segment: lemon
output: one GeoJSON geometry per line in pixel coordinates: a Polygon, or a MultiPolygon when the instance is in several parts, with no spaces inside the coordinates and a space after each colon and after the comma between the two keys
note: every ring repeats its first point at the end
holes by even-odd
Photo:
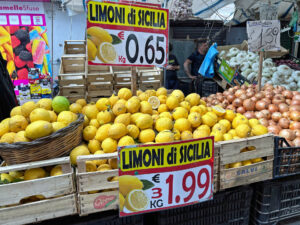
{"type": "Polygon", "coordinates": [[[155,138],[155,132],[151,129],[144,129],[146,130],[142,130],[139,135],[139,141],[142,143],[153,142],[155,138]]]}
{"type": "Polygon", "coordinates": [[[46,171],[42,168],[33,168],[26,170],[24,174],[24,180],[32,180],[46,177],[46,171]]]}
{"type": "Polygon", "coordinates": [[[185,130],[187,131],[183,131],[181,134],[181,140],[188,140],[193,139],[193,133],[191,131],[185,130]]]}
{"type": "Polygon", "coordinates": [[[160,102],[160,104],[165,104],[167,99],[167,96],[165,95],[159,95],[158,98],[160,102]]]}
{"type": "Polygon", "coordinates": [[[267,127],[264,126],[260,124],[256,124],[258,125],[254,125],[252,128],[252,132],[255,136],[264,135],[262,134],[267,134],[268,132],[268,131],[267,127]]]}
{"type": "Polygon", "coordinates": [[[53,111],[48,111],[48,112],[50,116],[50,122],[52,123],[57,121],[57,116],[55,112],[53,111]]]}
{"type": "Polygon", "coordinates": [[[118,143],[118,146],[124,146],[133,145],[135,144],[134,139],[130,136],[125,136],[121,138],[118,143]]]}
{"type": "Polygon", "coordinates": [[[171,119],[166,117],[164,118],[160,118],[156,121],[155,128],[158,132],[160,132],[164,130],[172,130],[173,126],[173,123],[171,119]]]}
{"type": "Polygon", "coordinates": [[[166,106],[167,104],[168,109],[172,110],[179,106],[179,101],[177,97],[173,96],[169,96],[166,101],[166,106]]]}
{"type": "Polygon", "coordinates": [[[134,139],[138,138],[140,132],[139,128],[135,125],[129,124],[127,127],[128,132],[129,136],[130,136],[134,139]]]}
{"type": "Polygon", "coordinates": [[[211,130],[209,126],[207,125],[202,125],[200,126],[196,129],[201,130],[206,130],[209,134],[211,131],[211,130]]]}
{"type": "Polygon", "coordinates": [[[9,174],[10,176],[16,179],[22,179],[23,176],[24,178],[24,172],[20,171],[10,171],[9,174]]]}
{"type": "Polygon", "coordinates": [[[114,114],[116,116],[126,113],[126,109],[127,110],[125,105],[126,103],[125,104],[121,102],[118,102],[113,106],[112,111],[114,114]]]}
{"type": "Polygon", "coordinates": [[[253,119],[249,119],[249,124],[252,129],[255,125],[256,125],[260,124],[259,120],[252,118],[253,119]]]}
{"type": "Polygon", "coordinates": [[[102,42],[104,43],[100,44],[97,54],[98,59],[105,63],[110,64],[114,64],[117,58],[117,54],[115,49],[113,45],[111,43],[107,42],[102,42]]]}
{"type": "Polygon", "coordinates": [[[254,158],[256,159],[251,159],[251,162],[254,163],[258,163],[264,161],[262,158],[254,158]]]}
{"type": "Polygon", "coordinates": [[[100,125],[97,119],[92,119],[89,123],[90,126],[93,126],[98,129],[100,126],[100,125]]]}
{"type": "Polygon", "coordinates": [[[100,111],[102,111],[107,110],[110,105],[111,105],[109,99],[107,98],[101,98],[97,100],[96,105],[97,109],[100,111]]]}
{"type": "Polygon", "coordinates": [[[188,119],[190,122],[192,127],[195,128],[199,127],[200,126],[202,121],[201,119],[201,115],[197,112],[193,112],[188,115],[188,119]]]}
{"type": "Polygon", "coordinates": [[[164,131],[159,132],[155,138],[155,142],[158,143],[164,143],[173,142],[175,140],[174,137],[174,133],[172,133],[172,132],[168,130],[164,130],[164,131]]]}
{"type": "Polygon", "coordinates": [[[159,96],[163,96],[161,95],[166,96],[167,94],[167,89],[163,87],[161,87],[157,89],[156,94],[157,98],[159,96]]]}
{"type": "Polygon", "coordinates": [[[70,160],[73,165],[77,165],[77,161],[76,161],[78,156],[83,155],[90,155],[90,153],[88,149],[85,145],[81,145],[76,147],[71,151],[70,156],[70,160]]]}
{"type": "Polygon", "coordinates": [[[91,61],[95,60],[97,52],[97,48],[93,41],[91,41],[88,37],[87,42],[87,46],[88,60],[91,61]]]}
{"type": "Polygon", "coordinates": [[[214,125],[212,129],[212,132],[218,131],[222,133],[223,134],[225,134],[227,130],[226,131],[226,127],[219,123],[218,123],[214,125]]]}
{"type": "Polygon", "coordinates": [[[61,122],[54,122],[52,123],[53,131],[54,132],[56,132],[61,129],[67,126],[65,123],[61,122]]]}
{"type": "MultiPolygon", "coordinates": [[[[97,160],[93,160],[94,163],[98,166],[103,165],[101,164],[106,164],[107,163],[107,159],[99,159],[97,160]]],[[[104,151],[100,150],[96,150],[98,151],[94,152],[94,155],[100,155],[105,154],[104,151]]]]}
{"type": "Polygon", "coordinates": [[[104,153],[112,153],[116,151],[117,149],[117,141],[109,137],[109,138],[104,139],[101,145],[102,149],[103,149],[104,153]]]}
{"type": "Polygon", "coordinates": [[[0,174],[0,181],[5,181],[5,180],[10,183],[11,182],[12,182],[14,178],[10,175],[5,173],[1,173],[3,174],[0,174]]]}
{"type": "Polygon", "coordinates": [[[97,169],[97,171],[107,171],[113,169],[109,166],[111,165],[105,164],[101,164],[97,169]]]}
{"type": "Polygon", "coordinates": [[[29,117],[30,113],[35,109],[37,108],[37,105],[32,101],[31,101],[24,103],[21,107],[21,111],[23,116],[25,117],[29,117]]]}
{"type": "Polygon", "coordinates": [[[119,189],[120,193],[124,196],[127,196],[128,193],[133,190],[137,189],[141,189],[143,188],[143,184],[137,177],[129,175],[124,175],[119,177],[119,189]]]}
{"type": "Polygon", "coordinates": [[[252,165],[250,164],[252,164],[251,160],[244,160],[246,161],[242,161],[242,166],[252,165]]]}
{"type": "Polygon", "coordinates": [[[156,96],[156,91],[153,89],[148,89],[144,92],[150,96],[148,97],[155,96],[156,96]]]}
{"type": "Polygon", "coordinates": [[[241,124],[239,125],[235,128],[237,136],[241,138],[244,138],[249,136],[251,131],[251,127],[250,129],[249,125],[245,124],[241,124]]]}
{"type": "Polygon", "coordinates": [[[92,26],[87,29],[87,35],[89,39],[91,39],[96,46],[97,48],[101,43],[105,42],[112,43],[113,40],[111,35],[104,29],[100,27],[96,26],[92,26]]]}
{"type": "Polygon", "coordinates": [[[173,118],[173,117],[170,112],[163,112],[159,114],[159,117],[162,118],[168,118],[172,120],[173,118]]]}
{"type": "Polygon", "coordinates": [[[53,129],[52,124],[46,121],[35,121],[27,126],[25,130],[25,137],[26,137],[33,140],[46,136],[50,135],[53,131],[53,129]]]}
{"type": "Polygon", "coordinates": [[[206,114],[202,116],[202,123],[210,127],[213,127],[217,122],[217,118],[213,117],[209,112],[207,113],[206,114]]]}
{"type": "Polygon", "coordinates": [[[87,105],[87,103],[85,99],[77,99],[75,103],[79,104],[83,107],[87,105]]]}
{"type": "Polygon", "coordinates": [[[112,169],[118,169],[118,161],[115,157],[114,159],[109,159],[109,165],[110,165],[112,169]]]}
{"type": "Polygon", "coordinates": [[[89,120],[94,119],[98,118],[97,117],[97,115],[99,112],[96,106],[97,105],[87,105],[82,109],[82,113],[87,116],[89,120]]]}
{"type": "Polygon", "coordinates": [[[127,130],[126,126],[122,123],[114,123],[114,125],[113,123],[109,129],[108,134],[108,135],[111,139],[112,138],[116,140],[119,139],[127,134],[128,131],[127,130]]]}
{"type": "Polygon", "coordinates": [[[63,173],[61,165],[56,165],[56,166],[52,168],[50,172],[50,176],[58,176],[63,174],[63,173]]]}
{"type": "Polygon", "coordinates": [[[110,105],[113,106],[119,99],[119,97],[114,95],[114,93],[112,96],[108,98],[109,100],[110,105]]]}
{"type": "Polygon", "coordinates": [[[95,152],[101,149],[101,144],[98,140],[94,139],[93,140],[89,140],[88,144],[88,148],[90,152],[94,154],[95,152]]]}
{"type": "Polygon", "coordinates": [[[149,102],[145,101],[143,101],[139,104],[141,104],[140,108],[140,112],[146,114],[152,114],[153,111],[152,106],[149,102]]]}
{"type": "Polygon", "coordinates": [[[161,104],[158,108],[158,113],[168,112],[169,110],[166,104],[161,104]]]}
{"type": "Polygon", "coordinates": [[[124,207],[125,201],[125,200],[124,196],[120,193],[119,194],[119,203],[120,211],[122,212],[124,207]]]}
{"type": "Polygon", "coordinates": [[[97,116],[97,120],[100,126],[101,125],[108,123],[112,121],[112,114],[110,112],[106,111],[102,111],[98,113],[97,116]]]}
{"type": "Polygon", "coordinates": [[[200,95],[196,93],[192,93],[190,94],[185,98],[187,102],[188,101],[191,105],[191,106],[195,106],[199,105],[200,101],[200,95]]]}
{"type": "Polygon", "coordinates": [[[181,118],[177,120],[176,119],[174,126],[174,128],[180,131],[181,132],[188,130],[191,130],[191,124],[189,120],[185,118],[181,118]]]}
{"type": "Polygon", "coordinates": [[[212,132],[211,133],[211,134],[209,135],[214,136],[214,141],[216,142],[223,141],[224,140],[223,133],[217,130],[212,132]]]}
{"type": "Polygon", "coordinates": [[[0,123],[0,137],[4,135],[4,134],[9,132],[9,122],[10,118],[8,118],[4,120],[0,123]]]}
{"type": "Polygon", "coordinates": [[[216,115],[221,117],[222,116],[226,113],[226,110],[221,107],[222,106],[217,105],[216,106],[212,106],[212,110],[216,115]]]}
{"type": "Polygon", "coordinates": [[[95,162],[91,161],[87,161],[85,162],[86,166],[86,172],[92,172],[97,171],[97,164],[96,166],[95,162]]]}
{"type": "Polygon", "coordinates": [[[228,121],[232,122],[236,115],[234,111],[232,110],[226,110],[224,117],[224,119],[228,120],[228,121]]]}
{"type": "Polygon", "coordinates": [[[147,101],[150,96],[146,93],[140,93],[142,94],[138,95],[138,97],[140,100],[141,101],[147,101]]]}
{"type": "Polygon", "coordinates": [[[234,129],[232,129],[227,132],[233,136],[233,137],[236,136],[237,136],[236,130],[234,129]]]}
{"type": "Polygon", "coordinates": [[[128,112],[133,114],[134,113],[138,112],[140,108],[140,100],[137,98],[130,98],[126,103],[125,105],[128,112]]]}
{"type": "Polygon", "coordinates": [[[147,208],[149,204],[149,200],[146,194],[143,190],[137,189],[130,191],[126,197],[125,206],[127,209],[133,212],[143,211],[143,210],[147,209],[147,208]]]}
{"type": "Polygon", "coordinates": [[[230,121],[225,119],[221,119],[218,123],[222,125],[226,128],[226,132],[227,132],[231,129],[231,125],[230,121]]]}
{"type": "Polygon", "coordinates": [[[136,123],[136,125],[138,128],[143,130],[144,129],[152,128],[153,122],[153,117],[148,114],[142,114],[137,118],[136,123]]]}
{"type": "Polygon", "coordinates": [[[187,101],[183,101],[181,102],[180,103],[180,107],[183,107],[184,108],[189,112],[191,108],[191,104],[187,101]]]}
{"type": "Polygon", "coordinates": [[[188,118],[188,112],[185,108],[181,107],[176,107],[173,112],[172,115],[175,120],[179,119],[180,118],[188,118]]]}
{"type": "Polygon", "coordinates": [[[204,129],[196,129],[193,133],[193,138],[195,139],[207,137],[210,135],[210,131],[208,131],[204,129]]]}
{"type": "Polygon", "coordinates": [[[69,108],[71,112],[76,113],[74,114],[82,113],[82,106],[81,105],[77,103],[72,103],[74,104],[71,104],[69,108]]]}
{"type": "Polygon", "coordinates": [[[62,122],[66,124],[67,125],[68,125],[73,122],[77,120],[77,115],[75,113],[68,111],[63,111],[60,113],[59,114],[57,118],[57,122],[62,122]]]}
{"type": "Polygon", "coordinates": [[[190,109],[190,113],[196,112],[200,114],[201,116],[205,114],[207,112],[205,111],[199,106],[192,106],[190,109]]]}
{"type": "Polygon", "coordinates": [[[10,133],[6,133],[1,137],[0,142],[1,143],[9,143],[9,144],[13,143],[16,135],[16,133],[12,132],[8,132],[10,133]]]}
{"type": "Polygon", "coordinates": [[[114,121],[114,123],[121,123],[125,125],[126,126],[128,126],[130,123],[131,117],[130,113],[125,113],[127,114],[122,114],[117,116],[114,121]]]}
{"type": "Polygon", "coordinates": [[[15,107],[11,110],[10,115],[12,117],[16,115],[22,115],[21,106],[17,106],[15,107]]]}
{"type": "Polygon", "coordinates": [[[111,126],[111,124],[105,124],[101,126],[100,127],[97,131],[95,137],[95,139],[101,142],[102,141],[108,137],[109,136],[108,133],[111,126]]]}
{"type": "Polygon", "coordinates": [[[179,102],[182,102],[184,99],[184,93],[180,90],[176,90],[178,89],[174,90],[171,94],[171,96],[173,96],[177,98],[179,102]]]}
{"type": "Polygon", "coordinates": [[[237,116],[233,119],[232,126],[234,129],[238,127],[239,125],[244,124],[248,125],[249,123],[246,117],[241,116],[237,116]]]}
{"type": "Polygon", "coordinates": [[[233,136],[229,133],[227,133],[223,135],[224,139],[224,141],[232,140],[233,138],[233,136]]]}
{"type": "Polygon", "coordinates": [[[155,96],[152,96],[148,98],[148,101],[151,105],[153,110],[154,109],[158,109],[159,105],[160,107],[160,102],[159,98],[155,96]]]}
{"type": "Polygon", "coordinates": [[[24,116],[20,115],[16,115],[12,117],[11,117],[9,121],[9,130],[12,132],[18,132],[26,129],[26,128],[28,124],[28,122],[24,116]]]}
{"type": "Polygon", "coordinates": [[[240,162],[235,162],[237,163],[233,163],[229,164],[229,168],[237,168],[242,166],[242,163],[240,162]]]}
{"type": "Polygon", "coordinates": [[[94,139],[95,136],[97,132],[97,128],[93,126],[88,126],[84,128],[83,133],[83,138],[86,142],[87,141],[94,139]]]}

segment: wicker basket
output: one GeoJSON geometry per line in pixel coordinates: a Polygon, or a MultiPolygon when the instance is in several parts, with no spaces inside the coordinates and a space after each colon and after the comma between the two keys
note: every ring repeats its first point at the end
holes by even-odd
{"type": "Polygon", "coordinates": [[[31,142],[22,142],[10,144],[4,143],[0,143],[0,155],[7,164],[10,165],[30,162],[50,159],[59,157],[67,155],[72,149],[80,144],[82,140],[82,135],[84,116],[81,114],[79,114],[78,119],[74,122],[73,122],[68,126],[48,136],[37,139],[31,142]]]}

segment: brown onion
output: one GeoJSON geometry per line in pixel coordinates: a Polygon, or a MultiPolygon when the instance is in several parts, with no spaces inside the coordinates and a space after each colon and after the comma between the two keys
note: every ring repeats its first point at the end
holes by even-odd
{"type": "Polygon", "coordinates": [[[256,94],[255,93],[255,97],[259,100],[263,98],[264,96],[265,95],[261,92],[260,92],[256,94]]]}
{"type": "Polygon", "coordinates": [[[283,118],[289,118],[289,116],[290,112],[283,112],[282,115],[283,118]]]}
{"type": "Polygon", "coordinates": [[[210,103],[211,103],[213,99],[210,95],[208,98],[207,96],[207,102],[210,103]]]}
{"type": "Polygon", "coordinates": [[[284,129],[279,132],[279,136],[283,137],[287,140],[289,141],[293,141],[295,138],[296,137],[295,132],[291,131],[293,130],[288,129],[284,129]]]}
{"type": "Polygon", "coordinates": [[[279,112],[274,112],[271,117],[273,121],[277,122],[282,118],[282,114],[279,112]]]}
{"type": "Polygon", "coordinates": [[[257,101],[255,106],[256,110],[260,111],[264,109],[267,109],[267,103],[264,101],[260,100],[258,101],[257,101]]]}
{"type": "Polygon", "coordinates": [[[227,100],[230,102],[228,103],[232,103],[235,99],[235,96],[233,94],[230,94],[227,96],[227,100]]]}
{"type": "Polygon", "coordinates": [[[255,112],[255,115],[257,119],[265,118],[266,120],[266,115],[260,111],[256,111],[258,112],[255,112]]]}
{"type": "Polygon", "coordinates": [[[217,100],[221,102],[225,99],[224,98],[223,96],[217,96],[217,100]]]}
{"type": "Polygon", "coordinates": [[[285,99],[282,95],[278,94],[274,96],[272,100],[272,103],[276,105],[281,104],[279,103],[284,103],[285,101],[285,99]]]}
{"type": "Polygon", "coordinates": [[[272,120],[268,120],[269,124],[269,126],[273,125],[277,125],[277,122],[276,122],[272,120]]]}
{"type": "Polygon", "coordinates": [[[207,97],[202,97],[201,99],[206,102],[207,101],[207,97]]]}
{"type": "Polygon", "coordinates": [[[270,119],[271,117],[271,113],[266,109],[262,110],[261,112],[265,114],[267,119],[270,119]]]}
{"type": "Polygon", "coordinates": [[[244,107],[243,106],[239,106],[241,107],[238,107],[236,111],[238,112],[236,113],[244,114],[246,111],[244,107]]]}
{"type": "Polygon", "coordinates": [[[229,91],[224,91],[223,94],[225,97],[230,94],[229,91]]]}
{"type": "Polygon", "coordinates": [[[233,106],[237,108],[238,107],[242,106],[242,100],[238,98],[234,99],[233,103],[232,101],[233,106]]]}
{"type": "Polygon", "coordinates": [[[255,103],[249,99],[247,99],[243,101],[243,107],[244,107],[246,111],[253,111],[255,108],[255,103]]]}
{"type": "Polygon", "coordinates": [[[280,127],[284,129],[288,129],[290,124],[290,121],[286,118],[280,118],[278,123],[280,127]]]}
{"type": "Polygon", "coordinates": [[[296,147],[300,146],[300,137],[296,137],[293,141],[294,146],[296,146],[296,147]]]}
{"type": "Polygon", "coordinates": [[[252,102],[253,101],[255,103],[259,100],[254,96],[250,98],[252,102]]]}
{"type": "Polygon", "coordinates": [[[300,129],[300,122],[299,122],[294,121],[290,123],[289,128],[292,130],[296,130],[300,129]]]}
{"type": "Polygon", "coordinates": [[[224,107],[225,109],[229,104],[228,100],[224,99],[226,100],[223,100],[222,104],[224,107]]]}
{"type": "Polygon", "coordinates": [[[274,104],[270,104],[268,107],[268,110],[272,113],[273,113],[278,111],[278,107],[274,104]]]}
{"type": "Polygon", "coordinates": [[[290,104],[290,105],[294,106],[292,105],[300,105],[300,100],[293,99],[290,104]]]}
{"type": "Polygon", "coordinates": [[[212,103],[213,106],[216,105],[220,104],[220,101],[216,100],[213,100],[212,103]]]}
{"type": "Polygon", "coordinates": [[[290,99],[286,99],[286,103],[289,105],[290,105],[292,100],[290,99]]]}
{"type": "Polygon", "coordinates": [[[235,92],[234,87],[233,89],[232,87],[228,89],[228,91],[230,94],[234,94],[235,92]]]}
{"type": "Polygon", "coordinates": [[[244,116],[248,119],[256,118],[255,115],[256,114],[252,111],[248,111],[244,113],[244,116]]]}
{"type": "Polygon", "coordinates": [[[241,87],[241,89],[246,90],[248,88],[244,83],[241,87]]]}
{"type": "Polygon", "coordinates": [[[276,125],[271,125],[269,126],[268,127],[268,132],[270,133],[274,133],[272,134],[278,135],[281,129],[282,128],[276,125]]]}
{"type": "Polygon", "coordinates": [[[296,129],[298,130],[294,130],[296,136],[299,137],[300,137],[300,129],[296,129]]]}
{"type": "Polygon", "coordinates": [[[289,111],[289,106],[285,103],[280,103],[278,107],[280,112],[282,113],[285,112],[289,111]]]}
{"type": "Polygon", "coordinates": [[[267,119],[266,118],[263,118],[259,119],[260,124],[261,124],[266,127],[270,126],[269,125],[269,123],[267,119]]]}
{"type": "Polygon", "coordinates": [[[240,89],[235,92],[235,96],[238,98],[240,98],[241,95],[246,93],[245,92],[245,91],[240,89]]]}
{"type": "Polygon", "coordinates": [[[292,99],[293,97],[293,93],[292,92],[288,90],[284,90],[282,93],[283,96],[287,99],[292,99]]]}
{"type": "Polygon", "coordinates": [[[262,101],[264,101],[268,104],[267,105],[268,108],[269,104],[271,104],[271,100],[267,98],[263,98],[262,101]]]}
{"type": "Polygon", "coordinates": [[[300,113],[300,106],[298,105],[292,105],[294,106],[290,106],[289,109],[290,113],[292,111],[299,111],[300,113]]]}
{"type": "Polygon", "coordinates": [[[298,111],[291,111],[290,114],[290,119],[292,119],[294,121],[300,122],[300,112],[298,111]]]}
{"type": "Polygon", "coordinates": [[[236,109],[232,104],[231,106],[231,104],[227,106],[226,109],[231,110],[233,110],[235,113],[236,109]]]}
{"type": "Polygon", "coordinates": [[[242,94],[240,97],[241,100],[243,101],[247,99],[247,98],[246,94],[242,94]]]}
{"type": "Polygon", "coordinates": [[[293,100],[300,100],[300,93],[299,92],[295,93],[295,94],[292,99],[293,100]]]}

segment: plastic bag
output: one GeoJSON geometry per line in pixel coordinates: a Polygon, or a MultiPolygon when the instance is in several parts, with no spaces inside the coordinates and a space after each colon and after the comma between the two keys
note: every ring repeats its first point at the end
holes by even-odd
{"type": "Polygon", "coordinates": [[[216,56],[219,53],[217,49],[217,43],[214,43],[209,49],[206,55],[204,60],[200,67],[199,72],[201,75],[207,78],[213,78],[214,76],[214,61],[216,56]]]}

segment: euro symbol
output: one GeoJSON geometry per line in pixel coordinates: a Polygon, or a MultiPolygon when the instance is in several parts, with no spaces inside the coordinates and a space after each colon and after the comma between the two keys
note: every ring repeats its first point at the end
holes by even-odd
{"type": "Polygon", "coordinates": [[[156,175],[152,177],[152,180],[157,183],[161,182],[160,181],[159,175],[160,176],[161,175],[157,174],[156,175]]]}

